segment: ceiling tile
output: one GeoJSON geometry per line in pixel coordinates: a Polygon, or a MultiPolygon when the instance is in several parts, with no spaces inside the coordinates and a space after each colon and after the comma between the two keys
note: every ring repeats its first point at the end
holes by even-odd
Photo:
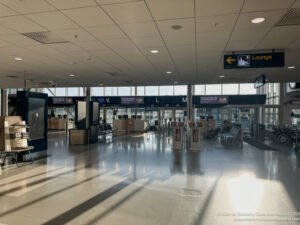
{"type": "Polygon", "coordinates": [[[10,9],[4,5],[0,4],[0,17],[4,16],[8,16],[17,15],[18,13],[10,9]]]}
{"type": "Polygon", "coordinates": [[[103,42],[111,48],[113,49],[117,49],[136,48],[132,42],[128,39],[112,39],[110,40],[103,40],[103,42]]]}
{"type": "Polygon", "coordinates": [[[71,42],[91,41],[96,40],[96,39],[86,31],[82,29],[69,29],[71,30],[66,30],[52,31],[56,34],[57,34],[64,39],[71,42]]]}
{"type": "Polygon", "coordinates": [[[266,39],[271,39],[275,37],[276,38],[283,38],[296,37],[300,37],[300,25],[294,25],[292,26],[283,26],[273,27],[269,33],[267,34],[266,39]]]}
{"type": "Polygon", "coordinates": [[[0,18],[0,24],[10,28],[11,29],[19,33],[32,32],[41,31],[45,31],[46,29],[31,21],[25,17],[23,16],[12,16],[8,17],[4,17],[0,18]]]}
{"type": "Polygon", "coordinates": [[[41,12],[52,11],[56,9],[46,2],[42,0],[0,0],[0,3],[2,3],[10,8],[23,14],[41,12]]]}
{"type": "Polygon", "coordinates": [[[292,37],[286,38],[274,37],[270,39],[265,39],[257,45],[256,49],[259,50],[264,49],[262,50],[269,49],[284,49],[288,48],[291,44],[292,43],[297,39],[295,38],[290,38],[292,37]]]}
{"type": "Polygon", "coordinates": [[[202,16],[220,15],[229,14],[234,14],[239,13],[242,7],[243,3],[243,1],[239,0],[196,0],[196,15],[197,17],[202,16]]]}
{"type": "Polygon", "coordinates": [[[46,12],[48,13],[30,14],[26,16],[30,18],[30,19],[43,26],[47,28],[48,29],[53,30],[66,29],[77,28],[78,26],[68,18],[61,13],[59,12],[46,12]]]}
{"type": "Polygon", "coordinates": [[[227,46],[226,49],[226,51],[251,51],[255,48],[259,41],[257,40],[247,40],[245,41],[230,41],[227,46]]]}
{"type": "Polygon", "coordinates": [[[0,46],[1,48],[4,47],[12,46],[13,44],[6,41],[0,39],[0,46]]]}
{"type": "Polygon", "coordinates": [[[83,49],[88,50],[95,50],[104,49],[108,49],[107,47],[98,41],[85,41],[83,42],[76,42],[75,45],[78,46],[83,49]]]}
{"type": "Polygon", "coordinates": [[[232,30],[236,21],[238,17],[238,14],[232,14],[230,15],[214,16],[200,17],[196,18],[196,22],[197,32],[205,32],[225,30],[232,30]]]}
{"type": "Polygon", "coordinates": [[[291,6],[294,1],[294,0],[253,0],[246,0],[242,11],[245,12],[263,11],[272,10],[288,9],[291,6]]]}
{"type": "Polygon", "coordinates": [[[21,34],[13,34],[15,35],[10,35],[2,36],[1,39],[4,40],[5,40],[16,45],[21,46],[39,45],[41,45],[40,43],[21,34]]]}
{"type": "Polygon", "coordinates": [[[164,35],[163,38],[168,46],[179,45],[194,45],[195,43],[195,34],[191,33],[187,34],[171,35],[164,35]]]}
{"type": "Polygon", "coordinates": [[[100,5],[114,4],[127,2],[138,1],[144,1],[142,0],[96,0],[96,2],[100,5]]]}
{"type": "Polygon", "coordinates": [[[105,13],[101,8],[97,6],[98,7],[92,7],[73,9],[67,10],[63,10],[63,13],[73,20],[74,21],[81,26],[87,27],[92,26],[109,25],[114,24],[113,22],[105,13]]]}
{"type": "Polygon", "coordinates": [[[300,0],[296,0],[292,7],[293,8],[300,8],[300,0]]]}
{"type": "Polygon", "coordinates": [[[116,22],[120,24],[123,23],[128,23],[143,22],[152,21],[152,18],[150,14],[148,9],[143,1],[139,1],[135,2],[131,2],[118,4],[107,5],[104,5],[103,8],[116,22]]]}
{"type": "Polygon", "coordinates": [[[14,31],[5,27],[1,25],[0,26],[0,35],[14,34],[17,32],[15,31],[14,31]]]}
{"type": "Polygon", "coordinates": [[[240,15],[235,27],[235,29],[243,29],[254,28],[269,27],[273,27],[280,19],[286,12],[286,10],[278,10],[274,11],[257,12],[249,13],[243,13],[240,15]],[[266,18],[265,22],[258,24],[252,24],[251,21],[252,19],[262,17],[266,18]]]}
{"type": "Polygon", "coordinates": [[[162,3],[162,0],[146,0],[146,2],[155,20],[176,19],[181,18],[194,17],[194,0],[164,0],[162,3]]]}
{"type": "Polygon", "coordinates": [[[195,20],[191,18],[192,19],[182,19],[170,20],[158,21],[157,24],[160,31],[163,35],[166,34],[171,34],[176,35],[180,34],[193,33],[195,32],[195,20]],[[180,25],[182,28],[179,30],[175,30],[171,27],[175,25],[180,25]]]}
{"type": "Polygon", "coordinates": [[[131,38],[132,41],[139,47],[155,47],[164,46],[164,43],[161,37],[159,36],[153,36],[149,37],[145,37],[131,38]]]}
{"type": "Polygon", "coordinates": [[[230,31],[224,32],[226,31],[221,31],[219,32],[198,33],[197,36],[197,43],[198,53],[209,51],[213,51],[213,52],[217,51],[222,51],[225,49],[226,45],[227,42],[230,35],[230,31]]]}
{"type": "MultiPolygon", "coordinates": [[[[295,49],[299,50],[300,48],[300,38],[297,38],[296,40],[291,43],[288,47],[290,48],[288,49],[295,49]]],[[[299,52],[298,50],[297,52],[299,52]]]]}
{"type": "Polygon", "coordinates": [[[120,30],[118,26],[114,25],[109,25],[111,26],[102,26],[87,28],[88,33],[89,32],[96,37],[96,38],[101,40],[106,39],[117,39],[126,38],[126,35],[120,30]]]}
{"type": "Polygon", "coordinates": [[[59,9],[65,9],[78,8],[91,6],[95,6],[98,4],[93,0],[47,0],[48,2],[54,6],[59,9]]]}
{"type": "Polygon", "coordinates": [[[124,24],[120,24],[121,29],[126,32],[126,34],[130,37],[139,37],[150,36],[154,36],[159,35],[159,33],[156,26],[154,22],[144,22],[142,23],[136,23],[124,24]]]}
{"type": "Polygon", "coordinates": [[[247,41],[256,40],[260,40],[266,35],[269,30],[268,28],[255,28],[257,29],[251,28],[253,29],[246,29],[234,30],[232,33],[231,37],[231,41],[247,41]]]}
{"type": "Polygon", "coordinates": [[[59,43],[57,44],[53,44],[49,45],[50,47],[55,49],[61,52],[68,52],[81,51],[81,49],[73,44],[71,43],[59,43]]]}

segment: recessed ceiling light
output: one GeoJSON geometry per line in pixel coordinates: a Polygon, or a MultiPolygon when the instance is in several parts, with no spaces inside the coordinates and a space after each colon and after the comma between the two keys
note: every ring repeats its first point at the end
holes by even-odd
{"type": "Polygon", "coordinates": [[[295,69],[297,67],[293,66],[289,66],[288,69],[295,69]]]}
{"type": "Polygon", "coordinates": [[[167,71],[166,74],[172,74],[172,71],[167,71]]]}
{"type": "Polygon", "coordinates": [[[159,51],[154,49],[150,51],[152,54],[156,54],[160,52],[159,51]]]}
{"type": "Polygon", "coordinates": [[[76,76],[73,74],[68,75],[71,77],[72,77],[76,76]]]}
{"type": "Polygon", "coordinates": [[[175,80],[174,84],[178,84],[177,80],[176,82],[175,80]]]}
{"type": "Polygon", "coordinates": [[[103,84],[101,83],[98,85],[103,86],[103,84]]]}
{"type": "Polygon", "coordinates": [[[223,75],[218,76],[221,78],[222,78],[226,77],[223,75]]]}
{"type": "Polygon", "coordinates": [[[17,61],[22,61],[23,59],[19,57],[18,57],[13,58],[17,61]]]}
{"type": "Polygon", "coordinates": [[[257,18],[255,18],[251,20],[251,23],[256,24],[257,24],[261,23],[265,21],[265,18],[261,17],[257,18]]]}

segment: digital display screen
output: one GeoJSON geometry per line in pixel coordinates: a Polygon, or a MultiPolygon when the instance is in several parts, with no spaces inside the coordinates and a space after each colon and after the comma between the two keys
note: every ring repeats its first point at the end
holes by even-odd
{"type": "Polygon", "coordinates": [[[257,78],[256,78],[254,86],[256,88],[260,87],[264,85],[265,85],[265,76],[263,75],[261,76],[257,78]]]}
{"type": "Polygon", "coordinates": [[[238,58],[238,67],[249,67],[251,66],[250,59],[250,55],[239,55],[238,58]]]}
{"type": "Polygon", "coordinates": [[[97,98],[97,101],[100,103],[104,104],[105,103],[105,99],[103,98],[97,98]]]}
{"type": "Polygon", "coordinates": [[[132,104],[133,105],[140,104],[144,104],[144,98],[142,97],[122,97],[121,100],[121,104],[125,104],[128,105],[132,104]]]}
{"type": "Polygon", "coordinates": [[[228,96],[201,96],[200,99],[200,104],[228,104],[228,96]]]}
{"type": "Polygon", "coordinates": [[[53,97],[52,100],[53,104],[60,105],[73,104],[73,100],[72,98],[68,98],[62,97],[63,98],[53,97]]]}

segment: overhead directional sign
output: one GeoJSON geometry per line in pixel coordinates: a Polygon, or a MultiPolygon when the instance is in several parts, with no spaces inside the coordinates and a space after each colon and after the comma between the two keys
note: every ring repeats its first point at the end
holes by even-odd
{"type": "Polygon", "coordinates": [[[230,69],[249,68],[255,68],[276,67],[284,67],[284,55],[283,51],[278,53],[268,53],[248,54],[240,54],[224,55],[224,69],[230,69]]]}

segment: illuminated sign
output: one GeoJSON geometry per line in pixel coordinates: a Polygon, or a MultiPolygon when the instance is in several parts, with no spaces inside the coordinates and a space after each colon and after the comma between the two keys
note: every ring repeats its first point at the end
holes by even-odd
{"type": "Polygon", "coordinates": [[[53,97],[52,100],[53,104],[58,105],[69,105],[73,104],[73,100],[72,98],[58,97],[53,97]]]}
{"type": "Polygon", "coordinates": [[[224,69],[230,69],[249,68],[256,68],[277,67],[284,67],[284,55],[283,51],[278,53],[268,53],[248,54],[240,54],[224,55],[224,69]]]}
{"type": "Polygon", "coordinates": [[[201,96],[200,99],[200,104],[228,104],[228,96],[201,96]]]}

